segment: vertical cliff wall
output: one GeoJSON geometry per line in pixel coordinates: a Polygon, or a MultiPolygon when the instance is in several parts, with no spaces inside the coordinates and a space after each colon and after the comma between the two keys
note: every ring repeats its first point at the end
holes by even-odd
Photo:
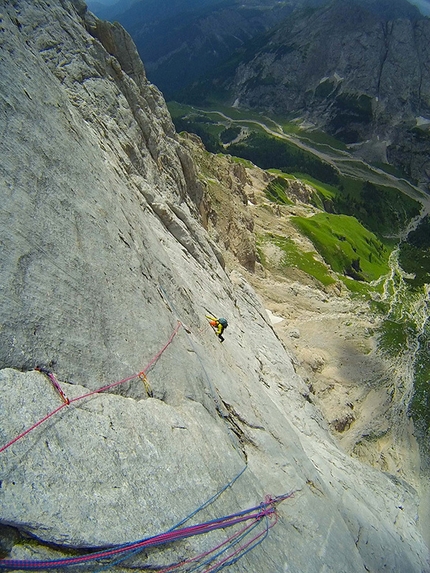
{"type": "MultiPolygon", "coordinates": [[[[191,159],[177,139],[161,94],[148,82],[132,41],[122,28],[97,21],[79,0],[19,0],[2,5],[0,18],[1,208],[0,387],[0,517],[1,557],[34,560],[52,559],[102,546],[125,543],[170,529],[238,477],[214,502],[200,511],[194,520],[211,519],[258,505],[267,493],[278,495],[295,490],[295,495],[278,506],[278,520],[262,543],[229,568],[233,571],[350,571],[428,571],[428,551],[421,537],[417,513],[419,497],[410,485],[358,463],[344,454],[331,439],[318,411],[306,398],[307,391],[269,323],[264,309],[253,291],[239,274],[226,275],[221,255],[200,224],[198,214],[201,191],[191,159]],[[225,344],[221,345],[204,318],[208,310],[229,318],[225,344]],[[71,404],[63,402],[51,379],[35,367],[52,371],[71,404]],[[81,398],[92,391],[115,384],[104,392],[81,398]],[[30,432],[22,434],[47,416],[51,417],[30,432]]],[[[230,536],[227,531],[204,535],[135,555],[135,565],[159,567],[204,553],[230,536]]]]}

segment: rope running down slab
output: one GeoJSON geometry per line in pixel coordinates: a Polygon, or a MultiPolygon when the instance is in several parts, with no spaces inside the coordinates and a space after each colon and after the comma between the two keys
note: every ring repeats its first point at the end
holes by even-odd
{"type": "Polygon", "coordinates": [[[0,448],[0,453],[2,453],[18,441],[37,428],[64,408],[76,402],[111,389],[139,377],[142,373],[146,373],[158,360],[172,342],[182,325],[182,323],[178,321],[177,325],[167,342],[162,348],[150,361],[141,372],[132,375],[128,377],[105,386],[64,402],[59,406],[30,427],[18,435],[9,442],[0,448]]]}
{"type": "MultiPolygon", "coordinates": [[[[172,530],[150,537],[129,543],[115,546],[88,554],[78,556],[62,558],[54,560],[39,561],[6,559],[0,560],[0,570],[36,570],[51,569],[72,566],[131,553],[140,549],[159,546],[194,536],[205,534],[215,530],[228,528],[251,520],[254,525],[264,518],[276,517],[276,505],[293,495],[293,491],[280,496],[268,497],[261,504],[239,512],[209,521],[179,529],[172,530]]],[[[238,550],[223,560],[223,566],[227,566],[227,561],[234,557],[238,550]]],[[[258,535],[246,544],[245,549],[261,536],[258,535]]],[[[207,571],[214,571],[213,567],[207,571]]]]}

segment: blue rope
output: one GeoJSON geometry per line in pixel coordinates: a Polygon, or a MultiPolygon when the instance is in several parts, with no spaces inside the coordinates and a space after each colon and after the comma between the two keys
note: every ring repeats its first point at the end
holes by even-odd
{"type": "Polygon", "coordinates": [[[127,560],[141,552],[144,549],[140,548],[128,553],[124,556],[120,557],[108,564],[95,570],[94,569],[94,573],[99,573],[103,571],[106,571],[119,564],[127,560]]]}
{"type": "Polygon", "coordinates": [[[211,504],[219,497],[240,478],[247,468],[249,466],[245,465],[242,469],[228,484],[224,486],[216,493],[210,498],[206,501],[194,511],[167,531],[171,531],[181,526],[188,521],[195,515],[199,512],[206,508],[207,506],[211,504]]]}
{"type": "MultiPolygon", "coordinates": [[[[207,500],[191,513],[168,530],[166,531],[169,532],[175,530],[187,522],[198,513],[214,502],[219,497],[240,478],[247,468],[249,466],[245,465],[237,475],[217,492],[207,500]]],[[[130,552],[126,555],[118,558],[110,563],[102,567],[95,570],[94,573],[100,573],[108,570],[112,567],[136,555],[146,548],[139,548],[130,552]]],[[[125,548],[135,542],[130,542],[119,547],[123,547],[125,548]]],[[[215,523],[221,521],[222,517],[218,519],[207,523],[215,523]]],[[[244,513],[255,510],[253,507],[252,509],[236,515],[241,515],[244,513]]]]}
{"type": "Polygon", "coordinates": [[[249,529],[236,539],[228,544],[221,550],[205,561],[188,570],[188,573],[191,573],[206,565],[208,565],[214,561],[220,556],[241,541],[254,529],[259,525],[259,522],[255,522],[249,529]]]}
{"type": "Polygon", "coordinates": [[[225,567],[227,567],[235,563],[240,559],[244,557],[247,553],[251,551],[260,544],[267,538],[269,531],[268,518],[266,515],[266,526],[265,531],[263,536],[257,540],[245,550],[229,561],[225,562],[212,571],[215,573],[225,567]]]}

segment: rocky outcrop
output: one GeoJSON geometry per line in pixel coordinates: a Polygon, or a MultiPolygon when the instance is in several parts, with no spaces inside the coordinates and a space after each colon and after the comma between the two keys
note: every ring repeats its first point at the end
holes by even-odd
{"type": "Polygon", "coordinates": [[[209,234],[222,248],[225,258],[233,255],[234,259],[244,268],[250,271],[254,271],[257,257],[255,239],[253,232],[254,227],[252,218],[246,207],[249,201],[248,197],[244,190],[246,185],[250,183],[246,170],[240,163],[234,162],[229,156],[216,156],[206,151],[199,137],[191,134],[183,133],[183,144],[189,151],[198,167],[198,177],[203,183],[205,191],[200,210],[203,223],[209,234]]]}
{"type": "MultiPolygon", "coordinates": [[[[221,255],[198,220],[203,194],[188,152],[176,136],[160,92],[147,81],[126,33],[97,22],[78,0],[20,0],[2,6],[0,33],[0,105],[6,131],[1,140],[1,232],[0,431],[0,513],[1,557],[36,560],[80,554],[96,547],[132,541],[172,528],[230,483],[226,490],[193,520],[211,519],[258,505],[267,493],[277,495],[294,490],[296,495],[278,506],[278,521],[265,540],[229,569],[271,573],[276,570],[351,572],[390,570],[423,572],[429,570],[428,553],[417,518],[419,495],[410,485],[350,458],[336,446],[318,409],[307,400],[308,390],[274,332],[256,294],[239,273],[225,274],[221,255]],[[221,345],[204,318],[208,310],[229,318],[226,341],[221,345]],[[70,402],[63,402],[51,379],[34,367],[50,370],[70,402]]],[[[135,555],[133,566],[155,568],[185,560],[227,540],[230,532],[219,531],[214,538],[204,535],[135,555]]]]}

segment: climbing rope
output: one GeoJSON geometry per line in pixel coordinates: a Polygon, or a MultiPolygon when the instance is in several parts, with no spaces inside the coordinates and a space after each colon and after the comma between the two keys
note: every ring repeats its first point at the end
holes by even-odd
{"type": "MultiPolygon", "coordinates": [[[[161,349],[150,361],[142,371],[110,384],[72,399],[66,398],[54,376],[49,376],[60,396],[64,395],[63,403],[29,428],[24,431],[0,448],[0,454],[11,446],[55,415],[64,408],[74,403],[111,389],[115,387],[140,377],[142,373],[146,372],[154,365],[169,346],[178,332],[182,324],[178,321],[176,326],[165,345],[161,349]]],[[[38,368],[35,369],[49,375],[48,371],[38,368]]]]}
{"type": "MultiPolygon", "coordinates": [[[[292,496],[294,492],[271,498],[269,495],[261,504],[236,513],[225,516],[195,525],[177,529],[172,529],[160,534],[129,543],[114,546],[106,549],[83,555],[50,560],[35,561],[29,560],[5,559],[0,560],[0,569],[9,570],[38,570],[59,568],[73,566],[127,554],[132,554],[137,550],[160,546],[198,535],[202,535],[216,530],[229,528],[247,522],[252,522],[247,527],[233,535],[225,542],[191,560],[201,559],[214,552],[224,545],[234,545],[244,538],[244,534],[252,529],[252,525],[256,525],[264,520],[266,524],[265,531],[256,535],[245,544],[234,550],[217,563],[205,569],[205,573],[213,572],[234,562],[242,555],[253,547],[260,539],[266,536],[269,528],[269,519],[276,517],[276,505],[292,496]]],[[[168,566],[164,571],[172,570],[183,565],[185,561],[173,566],[168,566]]],[[[216,553],[215,558],[219,557],[220,553],[216,553]]]]}
{"type": "MultiPolygon", "coordinates": [[[[206,508],[213,503],[217,499],[229,488],[233,486],[235,482],[239,479],[249,466],[245,465],[236,476],[202,504],[196,509],[191,513],[175,525],[168,531],[174,530],[180,527],[190,520],[197,514],[206,508]]],[[[127,555],[116,560],[104,567],[98,569],[93,573],[100,573],[103,571],[105,571],[131,557],[141,552],[143,549],[136,549],[131,555],[127,555]]]]}
{"type": "MultiPolygon", "coordinates": [[[[272,498],[268,496],[261,504],[239,512],[187,527],[181,527],[188,521],[217,498],[241,476],[247,467],[246,465],[233,480],[188,516],[166,532],[129,543],[114,546],[87,554],[50,560],[39,561],[10,559],[0,559],[0,570],[38,570],[63,568],[108,560],[110,562],[97,569],[96,573],[109,569],[117,564],[130,559],[149,547],[158,547],[194,536],[207,534],[216,530],[240,526],[239,530],[211,549],[193,557],[168,566],[155,566],[160,573],[169,573],[180,569],[187,573],[215,573],[235,563],[264,540],[277,521],[276,505],[292,496],[294,492],[272,498]]],[[[172,342],[181,327],[190,335],[190,331],[179,319],[176,327],[163,347],[140,372],[72,399],[66,396],[53,373],[41,368],[35,368],[47,376],[62,400],[62,404],[10,441],[0,449],[0,454],[67,406],[94,395],[108,390],[137,378],[141,380],[148,396],[153,395],[146,373],[154,365],[172,342]]],[[[202,361],[196,352],[219,413],[224,417],[216,390],[213,386],[202,361]]],[[[176,311],[169,301],[165,292],[160,286],[161,294],[176,315],[176,311]]],[[[195,351],[195,346],[190,336],[191,342],[195,351]]]]}
{"type": "Polygon", "coordinates": [[[187,573],[198,571],[200,569],[206,573],[218,571],[225,567],[229,566],[238,561],[238,560],[264,540],[268,533],[269,529],[275,525],[276,521],[270,523],[266,515],[264,529],[245,543],[242,543],[250,533],[253,530],[259,525],[260,521],[253,522],[232,535],[228,539],[209,550],[195,557],[161,569],[161,573],[167,573],[177,570],[186,566],[187,573]],[[230,552],[222,558],[218,559],[229,550],[230,552]],[[191,564],[195,564],[191,569],[187,566],[191,564]]]}
{"type": "Polygon", "coordinates": [[[40,372],[44,374],[48,377],[52,384],[55,389],[60,396],[64,404],[68,405],[70,404],[70,400],[69,399],[65,394],[62,389],[55,377],[53,373],[45,369],[37,367],[35,370],[40,372]]]}

